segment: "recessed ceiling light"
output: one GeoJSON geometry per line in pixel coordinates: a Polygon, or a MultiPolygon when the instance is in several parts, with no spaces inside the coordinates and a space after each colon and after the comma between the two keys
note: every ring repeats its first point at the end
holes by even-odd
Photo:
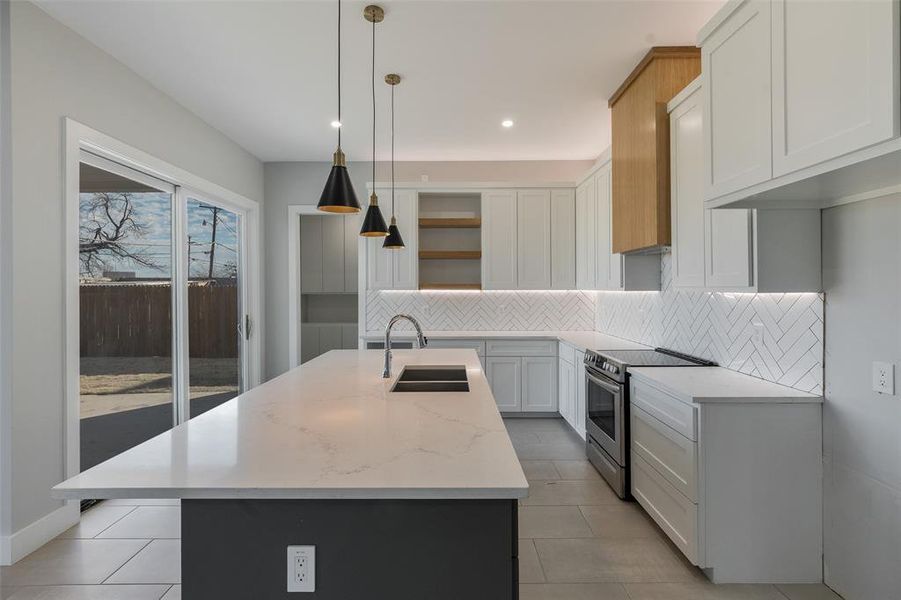
{"type": "Polygon", "coordinates": [[[335,120],[331,122],[331,126],[334,128],[340,128],[342,124],[341,125],[340,121],[335,120]]]}
{"type": "Polygon", "coordinates": [[[501,125],[506,128],[511,128],[514,124],[515,123],[511,120],[507,119],[507,120],[502,121],[501,125]]]}

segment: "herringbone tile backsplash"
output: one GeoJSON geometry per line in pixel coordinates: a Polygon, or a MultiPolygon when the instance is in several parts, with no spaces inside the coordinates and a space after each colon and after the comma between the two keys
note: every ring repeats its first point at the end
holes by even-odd
{"type": "MultiPolygon", "coordinates": [[[[401,312],[412,314],[429,330],[506,331],[596,330],[653,346],[661,346],[712,360],[725,367],[802,390],[821,393],[823,385],[824,298],[818,294],[758,294],[694,291],[673,288],[670,255],[662,255],[662,292],[503,291],[482,293],[370,291],[367,296],[366,331],[380,331],[394,314],[401,312]],[[762,333],[758,342],[754,337],[758,329],[762,333]]],[[[406,322],[397,326],[408,328],[406,322]]]]}
{"type": "Polygon", "coordinates": [[[759,294],[695,291],[672,288],[671,254],[663,254],[662,259],[662,292],[599,292],[597,298],[597,330],[654,346],[660,346],[716,361],[719,365],[754,376],[806,391],[822,393],[823,381],[824,299],[822,295],[811,293],[759,294]],[[755,331],[761,331],[760,339],[755,341],[755,331]]]}
{"type": "MultiPolygon", "coordinates": [[[[596,292],[562,291],[419,292],[415,291],[369,291],[367,298],[367,331],[380,331],[393,315],[402,312],[414,315],[427,330],[490,331],[521,331],[594,330],[596,292]]],[[[410,328],[408,324],[399,322],[398,327],[410,328]]]]}

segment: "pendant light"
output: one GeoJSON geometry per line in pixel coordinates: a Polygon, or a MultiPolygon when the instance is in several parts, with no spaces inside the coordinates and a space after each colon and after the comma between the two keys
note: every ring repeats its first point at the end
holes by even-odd
{"type": "Polygon", "coordinates": [[[338,146],[333,156],[333,164],[317,207],[319,211],[334,213],[358,213],[361,209],[346,167],[346,159],[341,147],[341,7],[341,0],[338,1],[337,36],[337,82],[338,116],[336,124],[338,132],[338,146]]]}
{"type": "MultiPolygon", "coordinates": [[[[372,83],[372,124],[373,128],[372,137],[372,181],[374,187],[376,179],[376,104],[375,81],[375,24],[384,20],[384,11],[380,6],[370,5],[364,9],[364,18],[372,24],[372,69],[371,73],[372,83]]],[[[373,189],[360,233],[364,237],[383,237],[388,235],[388,229],[378,205],[378,198],[374,188],[373,189]]]]}
{"type": "Polygon", "coordinates": [[[391,203],[392,213],[390,225],[388,229],[388,235],[384,241],[383,248],[399,250],[405,247],[404,243],[397,225],[395,213],[395,160],[394,153],[395,149],[394,136],[394,95],[395,87],[400,83],[401,79],[399,75],[395,74],[389,74],[385,76],[385,82],[391,86],[391,195],[391,203]]]}

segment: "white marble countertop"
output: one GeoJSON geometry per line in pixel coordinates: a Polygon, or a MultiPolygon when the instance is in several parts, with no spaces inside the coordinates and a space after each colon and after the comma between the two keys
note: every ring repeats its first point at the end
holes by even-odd
{"type": "MultiPolygon", "coordinates": [[[[588,349],[597,350],[614,350],[645,349],[649,347],[629,340],[593,331],[465,331],[443,330],[425,330],[424,333],[428,338],[439,339],[538,339],[542,340],[551,339],[564,342],[584,352],[588,349]]],[[[392,340],[402,340],[406,341],[416,339],[413,330],[402,329],[392,331],[392,340]]],[[[368,341],[384,341],[384,331],[369,331],[364,333],[362,337],[368,341]]]]}
{"type": "Polygon", "coordinates": [[[437,349],[433,350],[394,350],[393,379],[381,379],[383,351],[331,351],[54,487],[53,494],[59,498],[317,498],[321,499],[422,498],[524,498],[529,487],[474,350],[437,349]],[[435,393],[388,393],[391,386],[406,364],[466,365],[471,392],[435,393]]]}
{"type": "Polygon", "coordinates": [[[629,367],[629,372],[633,379],[647,382],[688,403],[822,403],[823,397],[720,367],[629,367]]]}

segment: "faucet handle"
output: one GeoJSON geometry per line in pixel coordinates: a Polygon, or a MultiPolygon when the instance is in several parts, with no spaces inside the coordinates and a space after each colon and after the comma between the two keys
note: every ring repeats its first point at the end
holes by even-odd
{"type": "Polygon", "coordinates": [[[422,347],[424,347],[428,345],[429,340],[427,336],[423,335],[421,337],[422,343],[422,347]]]}

